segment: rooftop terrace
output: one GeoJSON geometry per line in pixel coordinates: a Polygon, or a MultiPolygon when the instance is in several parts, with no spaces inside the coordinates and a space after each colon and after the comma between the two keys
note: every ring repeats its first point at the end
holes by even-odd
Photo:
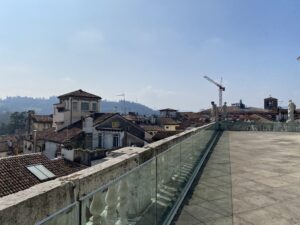
{"type": "Polygon", "coordinates": [[[266,132],[224,132],[195,187],[190,192],[176,222],[176,225],[202,225],[206,224],[251,225],[291,225],[300,224],[300,153],[299,149],[300,143],[300,133],[266,132]]]}
{"type": "Polygon", "coordinates": [[[300,153],[299,149],[300,139],[300,133],[286,131],[298,131],[299,127],[282,124],[236,124],[222,125],[212,124],[181,133],[174,136],[151,144],[143,148],[126,148],[118,150],[100,164],[64,177],[38,185],[26,190],[0,199],[0,225],[12,224],[67,225],[125,225],[129,224],[144,225],[167,225],[171,224],[182,225],[233,225],[277,225],[300,224],[300,153]],[[286,132],[273,132],[282,130],[286,132]]]}

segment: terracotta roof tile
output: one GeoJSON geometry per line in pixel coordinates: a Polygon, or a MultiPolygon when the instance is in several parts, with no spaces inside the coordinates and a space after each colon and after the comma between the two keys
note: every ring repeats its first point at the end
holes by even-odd
{"type": "Polygon", "coordinates": [[[174,109],[168,108],[164,109],[160,109],[159,111],[171,111],[175,112],[179,111],[174,109]]]}
{"type": "Polygon", "coordinates": [[[42,123],[51,123],[53,122],[53,118],[51,116],[47,115],[32,115],[32,119],[37,122],[42,123]]]}
{"type": "Polygon", "coordinates": [[[141,125],[141,129],[142,128],[146,131],[162,131],[165,130],[161,127],[156,125],[141,125]]]}
{"type": "Polygon", "coordinates": [[[55,178],[65,176],[83,169],[87,168],[87,166],[71,162],[61,159],[50,160],[45,156],[40,153],[36,153],[34,154],[22,155],[3,158],[0,159],[0,197],[1,197],[21,191],[43,182],[41,181],[29,171],[26,167],[30,165],[40,164],[44,166],[54,174],[57,176],[55,178]]]}
{"type": "Polygon", "coordinates": [[[182,131],[160,131],[156,133],[152,138],[153,141],[157,141],[163,139],[177,134],[181,132],[182,131]]]}
{"type": "Polygon", "coordinates": [[[119,114],[117,113],[95,113],[94,116],[94,125],[104,122],[104,121],[113,116],[119,114]]]}
{"type": "Polygon", "coordinates": [[[64,94],[60,96],[57,97],[59,98],[63,98],[74,97],[87,98],[100,99],[102,98],[98,96],[84,91],[80,89],[66,94],[64,94]]]}
{"type": "Polygon", "coordinates": [[[164,125],[178,125],[178,123],[174,120],[171,118],[166,117],[162,117],[158,119],[159,124],[164,125]]]}

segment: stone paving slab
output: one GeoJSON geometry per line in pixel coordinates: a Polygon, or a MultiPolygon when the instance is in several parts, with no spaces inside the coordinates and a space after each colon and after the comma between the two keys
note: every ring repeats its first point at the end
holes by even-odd
{"type": "Polygon", "coordinates": [[[233,220],[232,216],[231,177],[231,170],[229,152],[229,139],[228,134],[223,134],[220,140],[214,150],[203,172],[198,184],[195,187],[191,197],[182,210],[180,215],[176,222],[176,225],[231,225],[233,220]],[[195,224],[195,218],[198,223],[195,224]],[[227,149],[223,147],[227,145],[227,149]]]}
{"type": "Polygon", "coordinates": [[[300,162],[300,133],[282,133],[260,132],[230,132],[229,136],[230,142],[230,154],[232,175],[232,183],[233,187],[232,191],[233,203],[234,225],[278,225],[293,225],[300,224],[300,167],[298,166],[300,162]]]}
{"type": "Polygon", "coordinates": [[[224,132],[216,147],[192,196],[188,203],[184,206],[176,225],[200,225],[204,224],[209,225],[213,224],[220,225],[300,225],[300,133],[274,132],[224,132]]]}

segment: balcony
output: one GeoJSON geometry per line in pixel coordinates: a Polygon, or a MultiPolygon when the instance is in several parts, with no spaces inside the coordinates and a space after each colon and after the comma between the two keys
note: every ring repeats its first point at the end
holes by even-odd
{"type": "Polygon", "coordinates": [[[163,225],[174,224],[178,225],[223,224],[295,224],[300,223],[299,211],[300,201],[300,190],[298,186],[300,182],[300,153],[296,150],[300,142],[300,133],[287,131],[298,131],[298,126],[275,124],[228,123],[212,124],[181,133],[177,135],[154,143],[142,148],[124,148],[116,151],[100,164],[67,176],[43,183],[21,192],[0,198],[0,224],[27,224],[52,225],[56,224],[73,225],[98,225],[102,224],[111,225],[135,224],[140,225],[163,225]]]}

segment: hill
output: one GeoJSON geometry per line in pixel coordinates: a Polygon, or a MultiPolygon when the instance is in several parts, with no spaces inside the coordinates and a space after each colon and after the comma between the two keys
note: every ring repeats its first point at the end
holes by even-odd
{"type": "MultiPolygon", "coordinates": [[[[4,99],[0,99],[0,122],[7,122],[8,114],[12,112],[19,112],[31,110],[35,110],[37,114],[53,114],[53,104],[57,103],[58,101],[57,97],[53,96],[49,98],[42,98],[22,97],[18,96],[16,97],[8,97],[4,99]]],[[[138,103],[126,101],[125,104],[125,112],[136,112],[139,114],[146,115],[157,114],[158,112],[144,105],[138,103]]],[[[101,104],[101,112],[115,112],[124,113],[124,102],[122,101],[116,102],[107,100],[103,100],[101,104]]]]}

